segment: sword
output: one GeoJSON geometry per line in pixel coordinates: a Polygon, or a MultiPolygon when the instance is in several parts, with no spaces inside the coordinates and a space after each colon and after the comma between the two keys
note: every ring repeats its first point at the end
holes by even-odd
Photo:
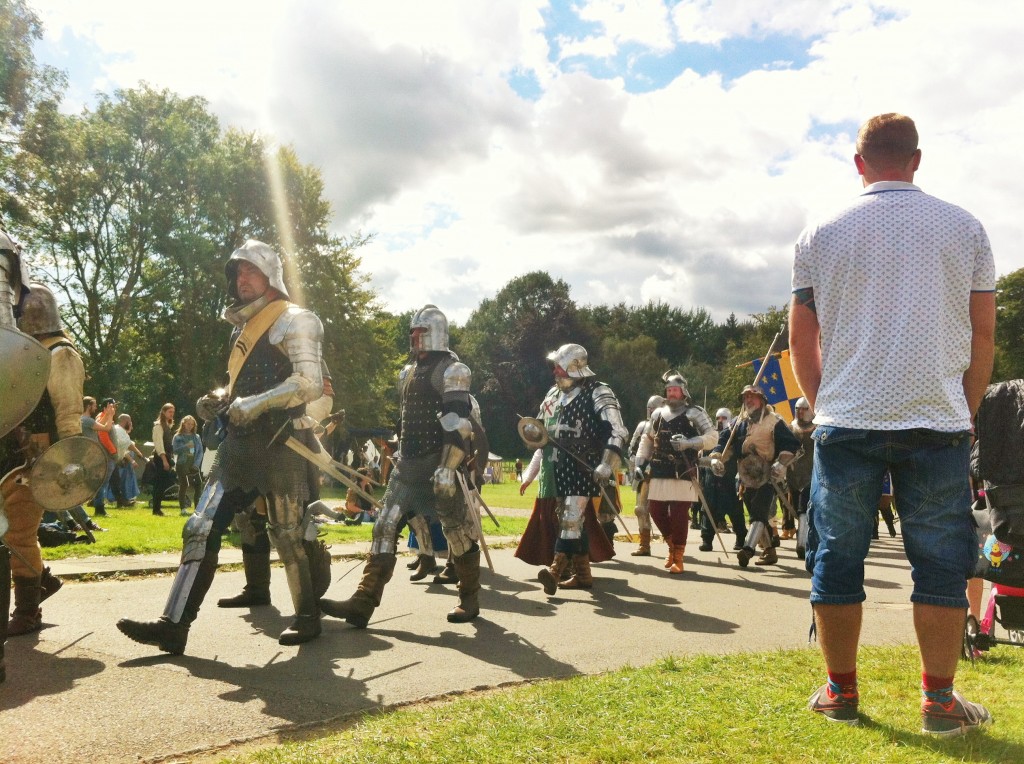
{"type": "Polygon", "coordinates": [[[714,518],[699,481],[699,471],[691,480],[706,515],[715,533],[724,554],[729,558],[729,553],[727,550],[718,528],[717,523],[714,518]]]}
{"type": "Polygon", "coordinates": [[[325,452],[316,453],[299,441],[294,436],[290,436],[283,442],[289,448],[330,476],[350,488],[377,508],[381,510],[381,504],[372,496],[361,489],[357,484],[338,469],[341,465],[335,461],[325,452]]]}
{"type": "MultiPolygon", "coordinates": [[[[571,451],[557,440],[551,436],[538,420],[517,414],[521,420],[531,420],[537,424],[538,431],[543,434],[543,440],[534,444],[535,448],[540,448],[549,443],[557,449],[573,459],[592,473],[595,468],[583,459],[571,451]]],[[[614,509],[620,509],[619,505],[609,493],[606,486],[595,481],[605,501],[614,509]]],[[[628,539],[632,543],[634,539],[620,514],[615,511],[615,517],[621,525],[628,539]]]]}
{"type": "MultiPolygon", "coordinates": [[[[489,552],[482,528],[480,510],[481,505],[485,506],[480,498],[480,504],[477,504],[476,499],[480,497],[469,490],[466,480],[461,470],[456,470],[457,479],[468,505],[472,508],[472,516],[478,532],[480,545],[485,557],[489,569],[494,573],[494,567],[489,552]]],[[[489,508],[487,513],[490,514],[489,508]]]]}

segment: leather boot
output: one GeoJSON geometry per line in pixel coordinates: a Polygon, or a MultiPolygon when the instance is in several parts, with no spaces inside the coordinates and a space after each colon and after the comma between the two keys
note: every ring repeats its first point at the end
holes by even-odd
{"type": "Polygon", "coordinates": [[[40,602],[44,601],[58,591],[63,585],[63,581],[51,573],[50,567],[45,567],[40,580],[41,592],[40,602]]]}
{"type": "Polygon", "coordinates": [[[396,556],[393,552],[370,555],[364,568],[362,577],[354,594],[348,600],[340,601],[321,599],[319,603],[321,612],[332,617],[340,618],[357,628],[365,628],[376,607],[380,605],[384,588],[392,576],[396,562],[396,556]]]}
{"type": "Polygon", "coordinates": [[[432,582],[436,584],[457,584],[459,580],[458,572],[451,557],[450,556],[441,572],[434,576],[432,582]]]}
{"type": "Polygon", "coordinates": [[[685,546],[681,545],[673,547],[673,561],[668,570],[670,574],[680,574],[684,572],[684,556],[685,546]]]}
{"type": "Polygon", "coordinates": [[[544,592],[550,596],[556,594],[561,575],[569,563],[569,557],[564,553],[559,552],[554,555],[553,563],[550,567],[541,569],[538,575],[538,580],[543,584],[544,592]]]}
{"type": "Polygon", "coordinates": [[[478,548],[453,559],[459,575],[458,591],[459,595],[459,604],[447,614],[447,621],[453,623],[466,623],[477,617],[480,611],[478,594],[480,589],[480,550],[478,548]]]}
{"type": "Polygon", "coordinates": [[[243,564],[246,583],[240,595],[219,599],[216,606],[223,608],[244,608],[270,605],[271,601],[269,589],[270,583],[270,553],[243,550],[243,564]]]}
{"type": "Polygon", "coordinates": [[[776,564],[778,561],[778,557],[776,549],[774,546],[768,546],[759,559],[755,560],[755,565],[763,566],[776,564]]]}
{"type": "Polygon", "coordinates": [[[640,540],[638,549],[631,553],[631,556],[651,556],[651,550],[650,546],[651,538],[651,532],[649,528],[645,530],[640,530],[639,533],[640,540]]]}
{"type": "Polygon", "coordinates": [[[435,572],[438,568],[434,555],[419,554],[417,560],[417,568],[415,573],[410,576],[410,581],[418,581],[424,579],[430,574],[435,572]]]}
{"type": "Polygon", "coordinates": [[[573,561],[575,569],[575,574],[568,580],[558,585],[563,589],[591,589],[593,586],[593,580],[589,556],[589,554],[586,553],[573,556],[573,561]]]}
{"type": "Polygon", "coordinates": [[[331,582],[331,566],[332,560],[328,546],[320,538],[312,541],[304,541],[303,545],[309,566],[312,590],[315,601],[326,594],[331,582]]]}
{"type": "Polygon", "coordinates": [[[129,638],[139,643],[157,646],[159,650],[175,655],[180,655],[184,653],[191,624],[196,618],[201,605],[211,585],[217,569],[217,552],[208,552],[199,563],[197,572],[179,621],[174,623],[166,614],[153,621],[136,621],[129,619],[120,619],[115,626],[129,638]]]}
{"type": "Polygon", "coordinates": [[[617,530],[616,523],[614,520],[601,523],[603,529],[610,543],[613,547],[617,530]]]}
{"type": "Polygon", "coordinates": [[[8,636],[18,636],[38,631],[41,627],[41,610],[39,606],[41,599],[40,577],[13,577],[15,607],[10,619],[7,632],[8,636]]]}
{"type": "Polygon", "coordinates": [[[667,558],[663,566],[666,569],[670,569],[672,565],[674,560],[675,547],[669,540],[668,545],[668,553],[667,558]]]}

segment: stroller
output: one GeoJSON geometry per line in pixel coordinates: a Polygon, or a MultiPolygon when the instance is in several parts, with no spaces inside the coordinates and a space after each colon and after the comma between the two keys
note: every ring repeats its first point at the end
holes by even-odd
{"type": "Polygon", "coordinates": [[[1024,646],[1024,461],[1020,456],[1024,451],[1024,380],[1014,380],[989,386],[977,416],[975,453],[972,457],[972,469],[983,486],[973,512],[978,532],[979,554],[975,575],[992,582],[991,593],[980,623],[974,616],[967,617],[962,654],[969,660],[999,644],[1024,646]],[[996,624],[1000,624],[1007,633],[1007,638],[997,637],[996,624]]]}

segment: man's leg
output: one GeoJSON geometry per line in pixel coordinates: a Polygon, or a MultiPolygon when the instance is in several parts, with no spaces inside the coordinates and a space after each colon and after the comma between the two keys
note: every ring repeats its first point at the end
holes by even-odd
{"type": "Polygon", "coordinates": [[[281,645],[295,645],[310,641],[321,634],[320,612],[313,586],[310,564],[304,543],[306,527],[309,520],[305,501],[290,496],[273,494],[264,497],[267,505],[268,531],[284,566],[295,612],[295,620],[278,638],[281,645]]]}

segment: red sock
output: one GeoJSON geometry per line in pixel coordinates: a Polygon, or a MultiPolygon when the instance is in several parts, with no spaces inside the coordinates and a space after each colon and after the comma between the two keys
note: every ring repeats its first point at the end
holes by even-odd
{"type": "Polygon", "coordinates": [[[852,672],[843,673],[828,671],[829,689],[830,693],[834,696],[843,695],[858,695],[857,682],[857,672],[855,668],[852,672]]]}
{"type": "Polygon", "coordinates": [[[952,699],[954,677],[935,677],[922,672],[922,690],[926,700],[943,704],[948,704],[952,699]]]}

